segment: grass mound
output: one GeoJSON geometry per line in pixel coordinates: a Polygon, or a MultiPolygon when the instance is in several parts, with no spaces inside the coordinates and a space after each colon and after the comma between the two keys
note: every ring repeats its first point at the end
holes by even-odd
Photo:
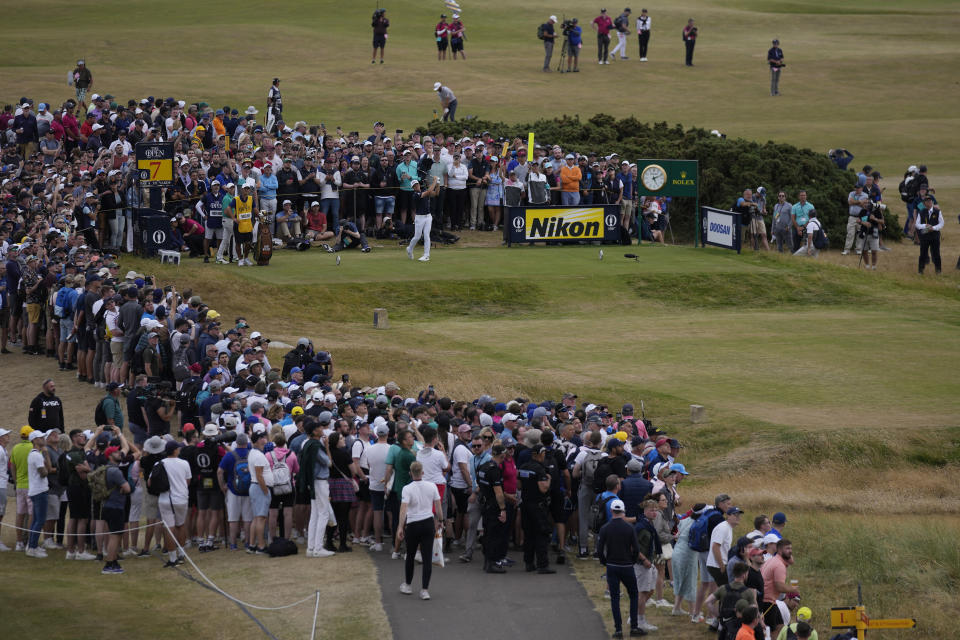
{"type": "Polygon", "coordinates": [[[626,282],[638,295],[651,302],[671,307],[741,310],[747,308],[769,308],[773,305],[832,305],[866,303],[871,301],[874,297],[867,288],[839,282],[826,273],[821,273],[811,279],[810,275],[779,271],[767,273],[754,273],[652,274],[632,277],[626,282]]]}

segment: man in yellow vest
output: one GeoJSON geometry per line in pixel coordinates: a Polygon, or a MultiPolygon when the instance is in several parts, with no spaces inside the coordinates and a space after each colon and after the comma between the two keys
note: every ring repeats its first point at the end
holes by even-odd
{"type": "Polygon", "coordinates": [[[237,243],[240,247],[241,258],[237,266],[252,266],[252,261],[247,258],[253,238],[254,217],[258,215],[258,210],[252,193],[255,183],[253,179],[249,178],[242,184],[241,193],[233,202],[233,211],[235,218],[235,233],[237,243]]]}

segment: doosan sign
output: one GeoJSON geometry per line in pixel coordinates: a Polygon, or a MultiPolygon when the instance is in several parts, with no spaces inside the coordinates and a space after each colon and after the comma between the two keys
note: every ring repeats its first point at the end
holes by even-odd
{"type": "Polygon", "coordinates": [[[736,250],[739,254],[741,246],[740,214],[729,211],[725,211],[708,207],[701,207],[701,239],[704,246],[709,245],[736,250]]]}

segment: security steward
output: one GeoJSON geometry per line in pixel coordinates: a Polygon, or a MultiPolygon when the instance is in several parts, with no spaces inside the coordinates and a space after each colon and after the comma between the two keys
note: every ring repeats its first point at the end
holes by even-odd
{"type": "MultiPolygon", "coordinates": [[[[936,273],[941,274],[940,231],[944,225],[944,217],[932,197],[928,194],[923,197],[923,208],[917,207],[917,213],[916,230],[918,231],[920,243],[920,255],[918,265],[918,271],[922,276],[926,264],[932,260],[936,273]]],[[[960,268],[960,260],[957,267],[960,268]]]]}
{"type": "Polygon", "coordinates": [[[552,574],[556,571],[549,568],[548,547],[552,526],[550,514],[551,477],[544,465],[547,450],[539,443],[530,448],[531,458],[518,469],[522,498],[521,505],[522,525],[524,538],[523,547],[524,563],[527,572],[536,571],[541,574],[552,574]]]}
{"type": "Polygon", "coordinates": [[[483,537],[484,571],[488,573],[507,573],[501,561],[506,557],[508,539],[507,516],[505,498],[503,490],[503,474],[500,466],[505,458],[505,447],[496,443],[491,449],[491,458],[476,471],[482,520],[484,529],[483,537]]]}

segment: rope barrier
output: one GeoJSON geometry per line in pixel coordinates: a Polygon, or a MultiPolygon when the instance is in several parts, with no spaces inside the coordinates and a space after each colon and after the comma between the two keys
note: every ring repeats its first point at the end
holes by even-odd
{"type": "MultiPolygon", "coordinates": [[[[160,526],[161,522],[159,521],[152,524],[140,525],[136,527],[124,528],[123,532],[129,532],[142,530],[147,528],[160,526]]],[[[4,522],[0,522],[0,527],[5,527],[20,531],[29,532],[33,531],[32,529],[19,527],[4,522]]],[[[97,532],[88,530],[83,536],[91,535],[97,532]]],[[[39,533],[45,533],[42,529],[39,533]]],[[[66,535],[65,531],[63,535],[66,535]]]]}
{"type": "MultiPolygon", "coordinates": [[[[265,625],[244,606],[235,603],[238,608],[242,611],[261,628],[262,631],[272,640],[279,640],[265,625]]],[[[201,582],[195,578],[188,572],[177,567],[176,570],[180,575],[201,587],[217,593],[214,589],[208,585],[201,582]]]]}
{"type": "Polygon", "coordinates": [[[315,592],[311,595],[289,604],[276,607],[268,607],[251,604],[234,597],[219,587],[208,577],[200,569],[186,552],[174,535],[166,523],[162,522],[164,528],[174,541],[180,554],[187,560],[194,569],[210,586],[214,590],[230,600],[240,605],[253,609],[264,611],[276,611],[288,609],[306,602],[315,597],[319,600],[319,591],[315,592]]]}

